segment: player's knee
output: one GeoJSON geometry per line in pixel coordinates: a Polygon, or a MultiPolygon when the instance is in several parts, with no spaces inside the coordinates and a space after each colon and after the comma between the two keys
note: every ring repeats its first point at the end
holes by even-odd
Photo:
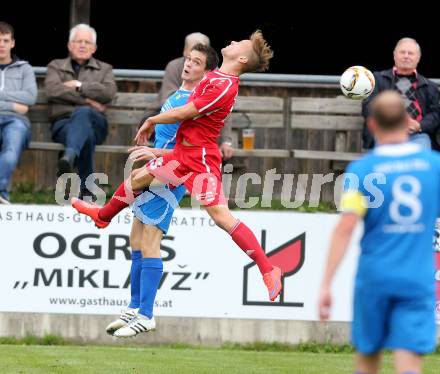
{"type": "Polygon", "coordinates": [[[135,190],[139,188],[139,177],[138,179],[139,173],[136,169],[132,171],[130,175],[130,178],[132,189],[135,190]]]}
{"type": "Polygon", "coordinates": [[[131,172],[130,180],[131,178],[131,186],[133,190],[138,191],[139,191],[149,186],[150,181],[151,182],[152,178],[149,174],[145,172],[145,170],[135,170],[131,172]]]}
{"type": "Polygon", "coordinates": [[[215,216],[211,218],[214,220],[215,224],[221,228],[224,228],[225,222],[225,220],[218,216],[215,216]]]}
{"type": "Polygon", "coordinates": [[[131,172],[131,178],[132,178],[139,174],[139,172],[143,169],[139,168],[136,168],[138,169],[133,169],[131,172]]]}
{"type": "Polygon", "coordinates": [[[225,215],[219,213],[211,215],[211,217],[217,226],[223,229],[224,230],[228,231],[228,221],[229,221],[225,215]]]}
{"type": "Polygon", "coordinates": [[[141,247],[141,242],[140,238],[133,236],[135,237],[130,237],[130,247],[133,249],[139,250],[141,247]]]}
{"type": "Polygon", "coordinates": [[[145,258],[160,258],[160,246],[158,247],[151,245],[147,243],[142,243],[141,247],[142,255],[145,258]]]}
{"type": "Polygon", "coordinates": [[[236,220],[230,213],[228,209],[225,209],[221,207],[211,207],[213,208],[208,208],[208,212],[211,218],[215,223],[216,225],[226,231],[230,231],[231,228],[235,225],[236,221],[236,220]]]}

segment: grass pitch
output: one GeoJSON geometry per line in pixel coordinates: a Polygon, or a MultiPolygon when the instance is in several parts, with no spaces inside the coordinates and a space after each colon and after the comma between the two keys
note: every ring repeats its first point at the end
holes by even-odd
{"type": "MultiPolygon", "coordinates": [[[[0,345],[0,373],[13,374],[17,373],[28,374],[70,373],[87,374],[103,373],[107,374],[120,373],[138,374],[143,373],[171,373],[175,374],[196,373],[283,373],[312,374],[352,373],[353,362],[352,353],[320,353],[298,352],[253,351],[238,349],[188,348],[152,347],[143,348],[96,346],[49,346],[27,345],[6,345],[0,345]]],[[[436,354],[426,357],[424,373],[437,373],[440,366],[440,355],[436,354]]],[[[384,359],[382,373],[392,373],[392,358],[388,353],[384,359]]]]}

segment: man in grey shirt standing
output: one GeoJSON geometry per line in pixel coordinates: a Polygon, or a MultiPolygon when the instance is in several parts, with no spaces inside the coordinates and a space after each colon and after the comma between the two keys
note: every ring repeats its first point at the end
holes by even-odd
{"type": "Polygon", "coordinates": [[[9,204],[9,195],[8,190],[13,171],[15,170],[22,152],[26,147],[30,139],[31,132],[29,120],[26,116],[30,106],[36,103],[37,95],[37,86],[35,76],[32,68],[29,63],[14,56],[11,52],[15,45],[14,30],[12,26],[4,22],[0,22],[0,204],[9,204]]]}

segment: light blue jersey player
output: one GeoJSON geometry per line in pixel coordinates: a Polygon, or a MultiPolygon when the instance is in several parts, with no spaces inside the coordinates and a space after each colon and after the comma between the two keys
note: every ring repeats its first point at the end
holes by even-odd
{"type": "Polygon", "coordinates": [[[360,242],[361,250],[355,283],[352,340],[358,352],[356,368],[358,373],[377,373],[380,352],[384,347],[393,350],[396,356],[396,371],[400,373],[421,373],[421,355],[434,351],[436,343],[434,261],[432,244],[436,220],[440,211],[440,155],[422,148],[414,143],[407,142],[405,105],[397,94],[387,91],[377,97],[372,105],[372,116],[368,122],[374,132],[379,145],[365,157],[350,164],[347,170],[341,204],[342,216],[333,234],[327,266],[322,285],[320,299],[320,315],[323,320],[328,318],[331,304],[330,287],[332,277],[347,248],[350,237],[359,218],[364,220],[364,233],[360,242]]]}
{"type": "MultiPolygon", "coordinates": [[[[184,185],[171,189],[164,186],[151,187],[138,196],[133,206],[135,216],[130,237],[130,244],[132,248],[132,260],[130,274],[131,290],[131,299],[127,309],[120,314],[119,318],[109,324],[106,329],[107,333],[117,337],[128,337],[154,330],[156,325],[153,313],[153,308],[157,291],[163,274],[163,265],[161,257],[160,243],[163,236],[167,231],[174,211],[185,192],[184,185]]],[[[190,50],[189,54],[186,58],[182,74],[183,85],[163,104],[162,111],[166,111],[182,106],[186,104],[192,91],[202,79],[206,73],[216,68],[218,64],[218,56],[214,49],[198,42],[190,50]]],[[[161,155],[175,146],[176,140],[176,134],[179,123],[162,125],[157,124],[155,128],[155,150],[145,150],[148,157],[152,154],[161,155]]],[[[140,160],[145,149],[142,148],[134,152],[141,151],[140,160]]],[[[160,163],[161,158],[157,157],[155,162],[160,163]]],[[[137,156],[132,159],[137,160],[137,156]]]]}
{"type": "Polygon", "coordinates": [[[433,276],[435,271],[432,244],[436,219],[439,213],[440,187],[440,156],[430,151],[423,151],[419,145],[409,142],[399,144],[378,146],[366,157],[350,165],[347,171],[347,178],[341,207],[343,212],[352,212],[362,217],[364,221],[364,232],[361,242],[361,251],[355,285],[353,340],[359,351],[366,353],[375,352],[382,347],[396,349],[405,347],[419,353],[429,353],[435,343],[435,322],[433,317],[435,308],[435,287],[433,276]],[[417,315],[412,312],[416,306],[420,309],[417,315]]]}
{"type": "MultiPolygon", "coordinates": [[[[174,210],[185,194],[185,188],[183,184],[173,189],[169,189],[165,187],[151,188],[145,193],[138,197],[133,205],[133,211],[136,218],[140,220],[143,224],[156,226],[165,234],[167,233],[174,210]]],[[[179,122],[174,124],[157,124],[155,128],[155,137],[154,148],[159,149],[173,149],[176,143],[176,133],[179,126],[179,122]]],[[[167,99],[161,108],[161,112],[182,106],[186,104],[192,91],[186,90],[183,86],[167,99]]]]}

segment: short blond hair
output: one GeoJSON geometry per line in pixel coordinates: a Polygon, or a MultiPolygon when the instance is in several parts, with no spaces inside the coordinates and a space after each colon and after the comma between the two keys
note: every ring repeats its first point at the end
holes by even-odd
{"type": "Polygon", "coordinates": [[[249,57],[248,61],[244,68],[243,72],[262,72],[268,70],[269,66],[269,61],[274,56],[273,52],[270,46],[264,38],[262,33],[260,30],[256,30],[249,38],[252,43],[253,50],[248,57],[249,57]]]}

